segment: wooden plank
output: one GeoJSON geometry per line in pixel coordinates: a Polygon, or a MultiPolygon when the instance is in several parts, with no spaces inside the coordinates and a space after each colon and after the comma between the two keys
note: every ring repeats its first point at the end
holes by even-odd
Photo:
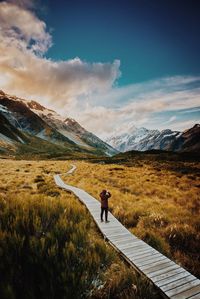
{"type": "MultiPolygon", "coordinates": [[[[151,278],[155,277],[155,276],[169,272],[171,270],[180,268],[175,264],[173,265],[171,265],[160,270],[150,273],[148,273],[148,277],[151,278]]],[[[146,272],[148,271],[144,271],[145,274],[147,274],[146,272]]]]}
{"type": "MultiPolygon", "coordinates": [[[[136,243],[132,243],[125,247],[118,246],[118,247],[121,251],[128,252],[133,249],[133,250],[138,252],[138,248],[140,250],[144,250],[148,248],[144,245],[138,242],[134,242],[136,243]]],[[[150,247],[149,250],[152,250],[150,247]]]]}
{"type": "Polygon", "coordinates": [[[173,282],[169,283],[168,284],[161,287],[160,287],[164,292],[165,290],[165,292],[173,289],[186,284],[189,282],[191,282],[195,280],[197,278],[192,275],[189,275],[189,276],[179,279],[173,282]]]}
{"type": "MultiPolygon", "coordinates": [[[[131,243],[134,244],[139,244],[143,245],[147,247],[150,247],[141,240],[137,238],[132,238],[131,243]]],[[[129,244],[124,242],[124,244],[122,244],[118,245],[122,248],[125,248],[129,246],[130,244],[129,242],[129,244]]]]}
{"type": "Polygon", "coordinates": [[[96,201],[92,199],[88,199],[89,203],[90,201],[89,205],[92,206],[98,205],[100,208],[100,202],[96,201]]]}
{"type": "MultiPolygon", "coordinates": [[[[112,237],[111,235],[110,240],[114,245],[115,243],[115,246],[119,246],[118,245],[116,242],[116,240],[120,241],[121,240],[122,242],[123,238],[123,235],[120,235],[114,238],[112,237]]],[[[126,237],[129,238],[129,236],[127,233],[126,237]]]]}
{"type": "Polygon", "coordinates": [[[146,260],[146,259],[155,257],[159,255],[159,253],[155,251],[156,252],[148,252],[138,256],[134,257],[130,256],[131,259],[132,257],[132,261],[137,262],[141,262],[146,260]]]}
{"type": "Polygon", "coordinates": [[[128,231],[122,226],[112,225],[110,222],[106,223],[105,221],[101,223],[101,227],[104,228],[106,228],[108,232],[111,232],[115,230],[120,231],[124,233],[128,231]]]}
{"type": "Polygon", "coordinates": [[[125,239],[120,238],[122,239],[118,239],[118,241],[111,241],[116,245],[114,246],[118,246],[118,247],[123,245],[124,244],[128,244],[126,245],[131,244],[135,243],[133,242],[137,243],[137,239],[133,239],[132,237],[128,237],[127,239],[123,238],[125,239]]]}
{"type": "Polygon", "coordinates": [[[160,255],[159,256],[151,257],[151,261],[150,259],[148,260],[146,259],[142,261],[135,260],[136,263],[137,261],[137,265],[141,266],[139,267],[145,266],[149,266],[153,264],[154,266],[156,262],[160,262],[161,261],[166,260],[168,259],[164,256],[160,255]]]}
{"type": "Polygon", "coordinates": [[[94,213],[98,212],[100,215],[101,212],[100,207],[95,204],[96,205],[91,206],[90,203],[88,206],[86,203],[87,208],[94,213]]]}
{"type": "MultiPolygon", "coordinates": [[[[124,242],[128,242],[134,240],[132,241],[139,240],[137,238],[132,235],[129,234],[129,235],[123,237],[124,242]]],[[[122,238],[116,238],[115,242],[116,244],[120,244],[122,240],[122,238]]]]}
{"type": "Polygon", "coordinates": [[[133,240],[128,244],[120,244],[117,246],[121,249],[126,249],[132,247],[139,247],[144,246],[146,249],[146,247],[141,241],[136,239],[137,240],[133,240]]]}
{"type": "MultiPolygon", "coordinates": [[[[124,254],[132,261],[133,261],[130,257],[131,253],[132,254],[134,255],[135,251],[137,253],[138,252],[138,248],[134,248],[132,247],[128,249],[125,249],[121,250],[120,248],[121,253],[122,251],[123,253],[124,254]]],[[[142,249],[143,248],[139,249],[142,250],[142,249]]]]}
{"type": "Polygon", "coordinates": [[[100,212],[95,212],[89,209],[88,209],[91,214],[92,215],[94,219],[98,219],[100,222],[101,219],[100,212]]]}
{"type": "MultiPolygon", "coordinates": [[[[125,241],[129,239],[136,240],[140,240],[138,238],[133,235],[127,230],[126,231],[124,235],[123,233],[124,239],[125,241]]],[[[116,242],[120,242],[122,240],[117,238],[119,237],[115,236],[117,237],[114,237],[116,242]]]]}
{"type": "Polygon", "coordinates": [[[173,270],[167,271],[168,272],[161,274],[163,273],[154,276],[152,277],[151,278],[152,281],[157,284],[159,282],[163,280],[173,276],[174,275],[179,274],[185,272],[185,270],[184,269],[180,267],[181,268],[175,269],[171,269],[173,270]]]}
{"type": "Polygon", "coordinates": [[[142,266],[140,267],[143,272],[144,270],[145,274],[147,274],[152,273],[162,269],[164,268],[175,264],[174,262],[167,260],[162,260],[164,261],[156,262],[155,262],[153,266],[152,264],[150,265],[142,266]]]}
{"type": "MultiPolygon", "coordinates": [[[[134,261],[135,256],[138,256],[139,252],[138,250],[131,249],[131,250],[126,249],[125,252],[125,253],[130,260],[135,263],[135,259],[134,261]]],[[[140,249],[140,253],[141,252],[143,251],[143,253],[149,253],[153,254],[153,251],[150,249],[140,249]]]]}
{"type": "Polygon", "coordinates": [[[100,215],[101,213],[99,208],[97,207],[89,207],[86,205],[87,208],[92,215],[94,217],[98,217],[100,220],[100,215]]]}
{"type": "Polygon", "coordinates": [[[174,275],[173,275],[165,279],[163,279],[157,282],[156,285],[160,287],[165,286],[163,285],[168,285],[168,284],[176,281],[183,278],[186,278],[192,275],[189,272],[185,271],[182,272],[174,275]]]}
{"type": "Polygon", "coordinates": [[[110,230],[105,227],[101,227],[103,231],[107,233],[108,236],[116,235],[118,233],[119,235],[119,233],[123,234],[125,232],[121,229],[116,228],[111,230],[110,230]]]}
{"type": "Polygon", "coordinates": [[[126,232],[127,231],[125,227],[121,225],[117,225],[114,223],[110,222],[110,221],[106,223],[105,220],[103,223],[102,221],[102,226],[107,228],[107,230],[111,231],[115,229],[116,229],[120,230],[119,229],[123,231],[124,232],[126,232]]]}
{"type": "Polygon", "coordinates": [[[115,225],[110,226],[112,225],[108,222],[109,223],[103,222],[101,224],[102,229],[106,229],[108,231],[106,232],[112,233],[114,231],[120,231],[120,232],[125,234],[126,232],[127,234],[127,231],[124,227],[115,225]]]}
{"type": "Polygon", "coordinates": [[[158,258],[163,256],[158,252],[156,252],[152,255],[153,254],[150,254],[146,256],[145,255],[145,259],[144,256],[139,257],[134,259],[135,261],[140,262],[147,262],[147,263],[151,261],[153,258],[158,258]]]}
{"type": "Polygon", "coordinates": [[[122,234],[125,232],[122,230],[117,229],[110,231],[105,228],[102,228],[102,231],[105,232],[108,237],[112,237],[112,234],[114,237],[114,235],[118,234],[122,234]]]}
{"type": "Polygon", "coordinates": [[[126,233],[122,233],[118,234],[120,233],[114,235],[114,233],[110,238],[110,240],[116,240],[114,239],[118,238],[122,236],[126,236],[127,234],[127,236],[131,233],[128,233],[128,230],[126,233]]]}
{"type": "Polygon", "coordinates": [[[153,254],[154,251],[150,250],[152,249],[147,248],[143,250],[140,250],[140,252],[133,252],[131,256],[130,254],[129,257],[132,261],[132,257],[134,259],[135,258],[139,256],[139,257],[143,256],[143,254],[149,253],[153,254]]]}
{"type": "Polygon", "coordinates": [[[109,221],[108,223],[104,222],[102,223],[102,227],[106,228],[108,232],[109,231],[110,232],[114,230],[120,230],[124,232],[126,232],[126,228],[125,228],[122,226],[112,225],[109,221]]]}
{"type": "Polygon", "coordinates": [[[200,290],[198,293],[190,297],[188,297],[186,298],[193,299],[200,299],[200,290]]]}
{"type": "Polygon", "coordinates": [[[89,201],[86,201],[86,206],[89,208],[98,208],[98,209],[101,213],[101,207],[99,203],[95,202],[91,202],[91,200],[87,200],[89,201]]]}
{"type": "MultiPolygon", "coordinates": [[[[199,287],[199,292],[200,290],[200,281],[197,279],[196,279],[191,282],[186,283],[186,284],[175,288],[171,290],[164,292],[166,293],[168,297],[172,297],[172,295],[175,299],[176,296],[174,295],[177,295],[181,293],[181,294],[186,291],[191,290],[195,287],[199,287]]],[[[180,298],[182,298],[181,296],[180,298]]],[[[197,289],[198,291],[198,288],[197,289]]]]}

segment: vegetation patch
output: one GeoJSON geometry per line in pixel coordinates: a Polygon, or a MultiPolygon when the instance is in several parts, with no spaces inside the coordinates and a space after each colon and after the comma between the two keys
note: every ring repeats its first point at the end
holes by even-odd
{"type": "Polygon", "coordinates": [[[70,193],[57,188],[53,179],[53,174],[59,169],[63,174],[69,168],[69,164],[57,161],[44,161],[32,162],[29,174],[25,172],[27,165],[27,161],[0,160],[1,187],[0,196],[0,299],[20,298],[31,299],[68,298],[72,299],[87,298],[114,298],[155,299],[160,297],[151,284],[147,283],[122,261],[114,250],[104,240],[97,230],[94,222],[84,206],[70,193]],[[16,166],[19,171],[16,176],[16,166]],[[44,173],[45,168],[49,173],[44,173]]]}

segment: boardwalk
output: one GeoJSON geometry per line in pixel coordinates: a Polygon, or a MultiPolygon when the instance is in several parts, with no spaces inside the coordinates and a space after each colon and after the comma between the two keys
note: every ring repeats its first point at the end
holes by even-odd
{"type": "MultiPolygon", "coordinates": [[[[61,188],[72,191],[78,198],[88,209],[104,237],[126,260],[129,264],[152,281],[155,286],[159,289],[164,298],[181,299],[200,299],[200,280],[168,258],[163,255],[141,240],[128,231],[110,212],[108,216],[110,223],[100,222],[100,202],[83,190],[66,184],[62,180],[59,175],[55,175],[54,178],[57,185],[61,188]]],[[[71,170],[67,173],[70,174],[77,168],[74,165],[71,170]]]]}

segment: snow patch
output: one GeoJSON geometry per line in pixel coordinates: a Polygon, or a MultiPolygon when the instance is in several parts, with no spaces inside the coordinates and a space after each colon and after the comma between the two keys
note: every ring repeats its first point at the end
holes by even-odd
{"type": "Polygon", "coordinates": [[[0,104],[0,111],[4,112],[5,113],[10,113],[7,108],[7,107],[4,106],[0,104]]]}
{"type": "Polygon", "coordinates": [[[10,144],[14,145],[14,141],[10,139],[10,138],[6,136],[1,133],[0,134],[0,140],[10,144]]]}
{"type": "Polygon", "coordinates": [[[48,140],[45,134],[45,130],[44,129],[42,130],[37,134],[35,135],[38,137],[45,140],[48,140]]]}
{"type": "Polygon", "coordinates": [[[88,148],[92,148],[90,146],[85,143],[77,136],[76,135],[69,132],[66,132],[66,130],[62,130],[62,129],[59,130],[57,129],[60,133],[72,141],[78,145],[83,146],[88,148]]]}
{"type": "Polygon", "coordinates": [[[25,143],[18,135],[17,138],[22,144],[26,144],[25,143]]]}

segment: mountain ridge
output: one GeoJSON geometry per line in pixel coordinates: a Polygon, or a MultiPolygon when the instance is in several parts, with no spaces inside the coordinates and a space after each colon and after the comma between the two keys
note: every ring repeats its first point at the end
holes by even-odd
{"type": "MultiPolygon", "coordinates": [[[[30,101],[6,94],[2,91],[0,91],[0,114],[10,123],[10,127],[15,128],[19,133],[28,134],[27,140],[29,140],[31,136],[37,138],[38,143],[41,139],[49,144],[53,144],[67,150],[97,155],[112,155],[118,152],[117,151],[93,134],[89,132],[82,127],[74,119],[72,124],[68,124],[69,118],[64,119],[54,111],[46,108],[37,102],[32,100],[30,101]]],[[[16,142],[21,143],[19,140],[13,140],[16,146],[16,142]]],[[[2,134],[0,139],[3,139],[2,134]]],[[[4,142],[5,144],[5,135],[4,137],[4,142]]],[[[3,134],[3,131],[0,133],[3,134]]]]}
{"type": "Polygon", "coordinates": [[[157,130],[151,130],[144,128],[139,128],[133,127],[133,130],[129,130],[129,132],[113,136],[106,139],[106,142],[121,152],[125,152],[134,150],[139,151],[157,150],[172,151],[200,151],[200,125],[196,123],[192,128],[188,129],[183,132],[173,131],[169,129],[165,129],[161,131],[157,130]]]}

